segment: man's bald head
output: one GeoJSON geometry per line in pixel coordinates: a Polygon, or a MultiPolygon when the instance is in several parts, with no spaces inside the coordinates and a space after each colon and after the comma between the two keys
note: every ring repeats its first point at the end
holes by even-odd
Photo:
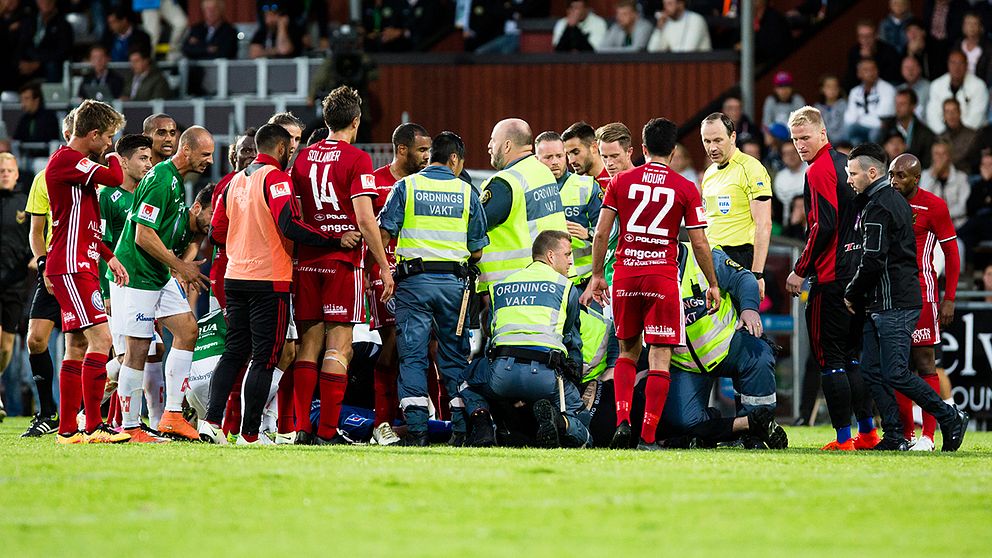
{"type": "Polygon", "coordinates": [[[918,189],[922,170],[922,164],[916,156],[908,153],[904,153],[894,158],[889,167],[889,178],[892,186],[900,192],[904,197],[909,198],[915,195],[918,189]]]}
{"type": "Polygon", "coordinates": [[[489,144],[489,152],[491,156],[491,163],[496,170],[502,170],[509,162],[531,153],[533,148],[533,135],[530,125],[524,120],[517,118],[510,118],[499,121],[494,127],[489,144]]]}
{"type": "Polygon", "coordinates": [[[183,132],[179,140],[180,149],[187,147],[191,149],[197,149],[203,145],[208,141],[212,142],[212,136],[208,130],[201,126],[192,126],[183,132]]]}

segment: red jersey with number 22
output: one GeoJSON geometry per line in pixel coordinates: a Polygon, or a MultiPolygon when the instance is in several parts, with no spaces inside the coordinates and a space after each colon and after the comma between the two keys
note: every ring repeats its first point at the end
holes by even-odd
{"type": "Polygon", "coordinates": [[[615,279],[648,275],[659,275],[678,278],[678,236],[683,220],[687,229],[707,227],[700,195],[694,184],[664,164],[652,162],[618,174],[612,178],[604,196],[603,206],[617,212],[620,228],[620,232],[616,254],[615,279]]]}
{"type": "MultiPolygon", "coordinates": [[[[360,196],[378,196],[371,159],[367,153],[345,142],[330,140],[324,140],[301,150],[294,163],[291,174],[295,190],[300,199],[303,218],[306,223],[337,238],[346,232],[359,230],[354,210],[353,199],[360,196]]],[[[333,249],[312,247],[300,244],[298,248],[299,268],[309,267],[322,269],[328,261],[342,261],[360,268],[362,249],[333,249]]]]}

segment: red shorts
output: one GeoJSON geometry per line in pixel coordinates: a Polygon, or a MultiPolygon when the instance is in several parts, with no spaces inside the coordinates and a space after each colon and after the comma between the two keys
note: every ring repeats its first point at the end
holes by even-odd
{"type": "Polygon", "coordinates": [[[210,284],[211,292],[221,308],[226,308],[226,298],[224,288],[224,278],[226,271],[228,260],[225,251],[220,250],[212,263],[210,271],[210,284]]]}
{"type": "Polygon", "coordinates": [[[656,275],[645,275],[636,277],[614,278],[611,295],[617,338],[622,339],[634,338],[643,333],[645,342],[650,345],[667,345],[676,346],[685,345],[685,318],[677,280],[656,275]]]}
{"type": "Polygon", "coordinates": [[[940,333],[938,303],[934,302],[930,303],[924,301],[920,314],[919,320],[912,334],[912,346],[916,347],[921,346],[932,346],[940,344],[940,333]]]}
{"type": "Polygon", "coordinates": [[[383,284],[381,278],[374,274],[371,279],[371,283],[368,293],[368,307],[370,314],[370,328],[374,330],[380,329],[384,327],[391,327],[396,325],[395,312],[394,314],[395,303],[392,297],[385,303],[381,302],[381,296],[383,292],[383,284]]]}
{"type": "Polygon", "coordinates": [[[62,327],[63,331],[70,332],[81,330],[108,321],[98,277],[91,273],[73,273],[68,274],[48,276],[53,286],[53,293],[61,309],[62,327]]]}
{"type": "Polygon", "coordinates": [[[339,261],[332,261],[319,267],[299,266],[293,286],[295,318],[296,322],[319,321],[334,323],[361,323],[365,321],[363,271],[348,263],[339,261]]]}

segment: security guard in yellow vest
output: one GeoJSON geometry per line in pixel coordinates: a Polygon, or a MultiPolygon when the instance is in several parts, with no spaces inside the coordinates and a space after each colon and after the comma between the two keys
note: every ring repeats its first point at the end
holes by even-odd
{"type": "Polygon", "coordinates": [[[567,231],[566,221],[557,182],[549,169],[540,163],[533,154],[533,138],[530,126],[523,120],[513,118],[500,121],[493,129],[488,147],[492,165],[498,172],[482,185],[481,201],[485,209],[491,243],[479,263],[480,275],[477,288],[479,293],[486,293],[489,286],[528,266],[531,261],[531,247],[539,233],[546,230],[567,231]]]}
{"type": "Polygon", "coordinates": [[[448,393],[453,395],[451,407],[455,432],[464,436],[466,425],[463,403],[458,395],[470,350],[468,328],[464,327],[460,336],[456,334],[463,298],[470,287],[468,266],[479,259],[489,242],[484,211],[472,186],[457,178],[464,166],[464,142],[452,132],[443,132],[432,140],[429,166],[419,173],[405,178],[395,185],[379,217],[382,234],[397,238],[395,310],[399,361],[398,397],[409,430],[401,445],[427,446],[428,396],[427,378],[428,360],[428,343],[433,333],[438,342],[437,363],[448,393]]]}
{"type": "Polygon", "coordinates": [[[571,370],[574,376],[580,376],[582,342],[579,331],[579,292],[567,278],[572,259],[571,237],[564,231],[545,231],[539,234],[533,245],[531,265],[490,286],[492,334],[490,353],[492,364],[486,394],[498,399],[531,403],[538,427],[536,437],[538,445],[545,447],[584,447],[592,444],[588,429],[589,417],[576,386],[570,381],[558,382],[556,375],[571,370]],[[563,400],[564,412],[559,411],[563,400]]]}
{"type": "Polygon", "coordinates": [[[781,449],[787,447],[788,440],[784,430],[773,421],[776,402],[775,358],[771,345],[762,338],[762,324],[757,310],[760,301],[756,277],[717,247],[712,250],[714,266],[723,297],[719,309],[713,315],[706,312],[705,295],[708,284],[687,244],[680,246],[679,259],[683,305],[686,318],[686,345],[673,350],[671,365],[671,382],[668,398],[662,417],[662,431],[667,435],[689,435],[710,443],[743,437],[745,447],[781,449]],[[715,377],[731,377],[738,394],[738,413],[736,418],[720,418],[718,410],[707,408],[715,377]]]}
{"type": "Polygon", "coordinates": [[[572,237],[574,267],[570,274],[572,281],[583,290],[592,270],[592,236],[598,221],[604,195],[599,183],[592,176],[584,176],[569,172],[562,137],[553,131],[547,131],[538,135],[535,141],[535,156],[551,170],[558,184],[565,214],[567,228],[572,237]]]}

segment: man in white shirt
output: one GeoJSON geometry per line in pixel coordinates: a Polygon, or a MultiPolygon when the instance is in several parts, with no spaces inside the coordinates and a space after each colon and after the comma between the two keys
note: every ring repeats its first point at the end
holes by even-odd
{"type": "Polygon", "coordinates": [[[933,144],[931,151],[932,166],[923,171],[919,184],[921,188],[938,196],[946,202],[950,216],[955,228],[961,227],[967,220],[967,201],[971,188],[966,174],[956,169],[952,163],[952,145],[945,140],[940,139],[933,144]]]}
{"type": "Polygon", "coordinates": [[[559,19],[553,28],[552,43],[557,51],[575,51],[594,50],[598,49],[607,31],[608,26],[605,19],[597,15],[590,9],[586,0],[573,0],[568,3],[566,10],[566,17],[559,19]],[[591,48],[585,48],[584,42],[591,48]]]}
{"type": "Polygon", "coordinates": [[[940,134],[946,129],[943,120],[943,102],[950,97],[956,98],[961,106],[962,120],[965,126],[972,129],[979,129],[985,124],[989,101],[988,87],[981,79],[967,72],[967,58],[963,52],[956,50],[948,55],[948,72],[931,83],[926,114],[927,124],[934,133],[940,134]]]}
{"type": "Polygon", "coordinates": [[[849,95],[847,109],[844,116],[844,121],[848,128],[848,139],[855,145],[871,141],[877,141],[882,123],[882,118],[891,117],[895,111],[895,88],[886,81],[879,79],[877,63],[872,58],[865,58],[858,62],[857,71],[860,83],[852,89],[849,95]]]}
{"type": "Polygon", "coordinates": [[[702,52],[712,50],[710,38],[706,21],[700,14],[687,10],[685,0],[663,0],[663,10],[657,14],[657,25],[651,36],[647,49],[650,52],[702,52]]]}

